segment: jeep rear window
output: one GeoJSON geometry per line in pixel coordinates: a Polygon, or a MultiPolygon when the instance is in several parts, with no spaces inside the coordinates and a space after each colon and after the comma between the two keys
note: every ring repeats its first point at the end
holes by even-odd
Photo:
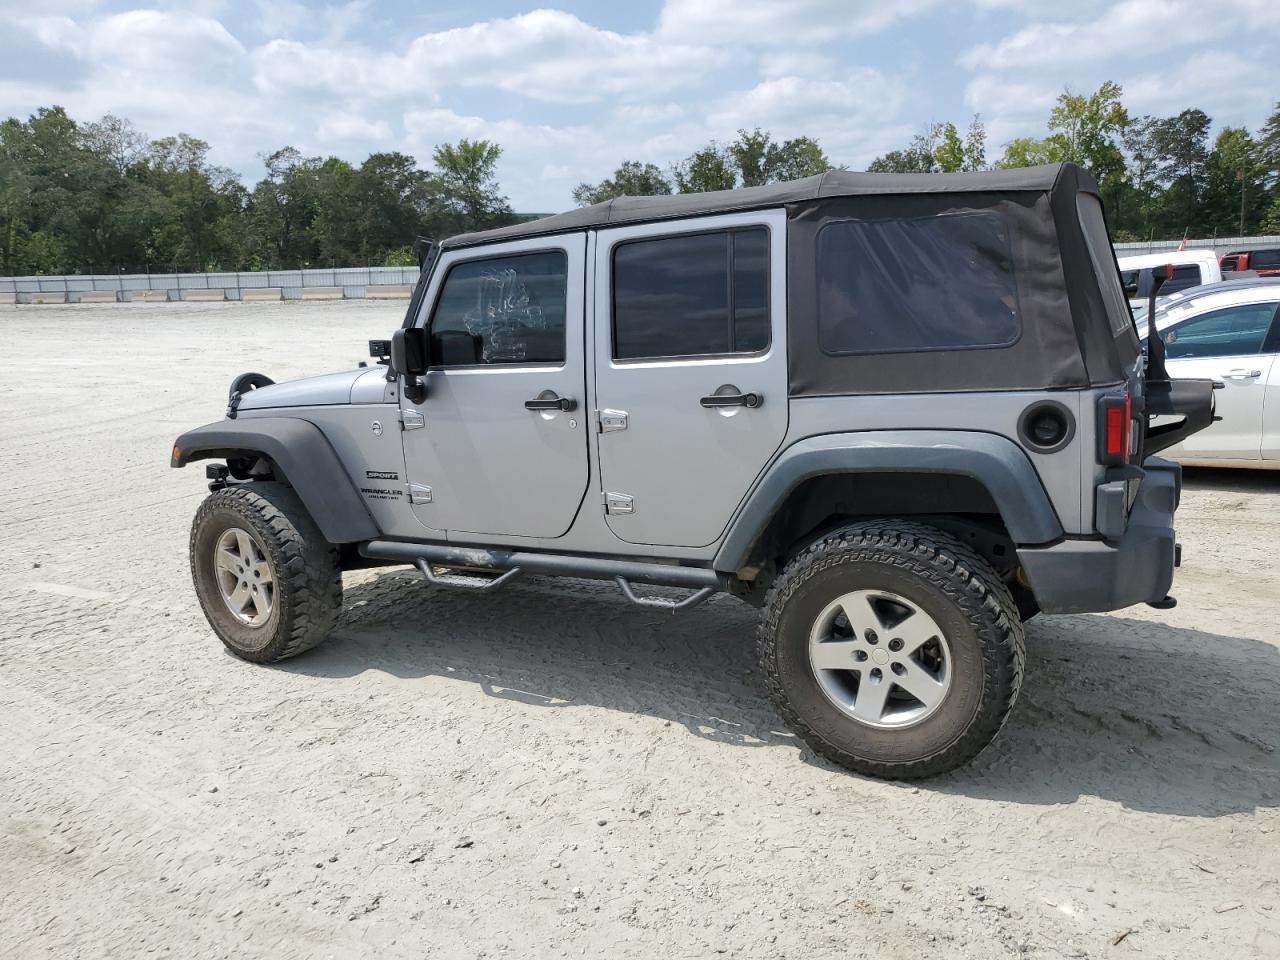
{"type": "MultiPolygon", "coordinates": [[[[1101,290],[1113,333],[1117,336],[1135,327],[1126,296],[1126,288],[1122,286],[1111,242],[1107,232],[1102,206],[1097,197],[1087,193],[1078,193],[1077,198],[1077,208],[1086,244],[1093,266],[1096,280],[1101,290]]],[[[1135,287],[1140,287],[1140,280],[1136,277],[1132,281],[1135,287]]],[[[1125,284],[1132,282],[1126,273],[1125,284]]]]}
{"type": "Polygon", "coordinates": [[[431,366],[464,366],[490,364],[563,363],[565,356],[567,258],[560,250],[459,262],[451,265],[435,305],[430,325],[431,366]]]}
{"type": "Polygon", "coordinates": [[[770,343],[769,308],[769,233],[762,227],[631,241],[619,244],[613,252],[613,358],[629,360],[728,355],[765,351],[770,343]]]}
{"type": "Polygon", "coordinates": [[[998,213],[974,212],[913,219],[835,221],[820,229],[817,242],[819,344],[824,352],[838,355],[1003,347],[1013,344],[1020,336],[1021,324],[1015,277],[1005,222],[998,213]]]}

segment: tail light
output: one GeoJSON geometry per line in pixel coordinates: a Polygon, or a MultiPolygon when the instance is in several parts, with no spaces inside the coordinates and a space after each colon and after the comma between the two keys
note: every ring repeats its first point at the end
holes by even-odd
{"type": "Polygon", "coordinates": [[[1132,398],[1130,393],[1126,392],[1122,395],[1110,395],[1102,397],[1099,402],[1099,463],[1106,465],[1122,465],[1128,462],[1131,448],[1132,426],[1132,398]]]}

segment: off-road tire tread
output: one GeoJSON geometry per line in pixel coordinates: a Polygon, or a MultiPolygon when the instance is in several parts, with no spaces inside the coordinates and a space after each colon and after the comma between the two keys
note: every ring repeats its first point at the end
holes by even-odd
{"type": "MultiPolygon", "coordinates": [[[[256,482],[228,486],[210,495],[200,506],[193,521],[189,550],[192,572],[196,570],[196,546],[197,532],[210,514],[220,508],[255,517],[270,531],[281,560],[274,573],[286,584],[291,606],[288,617],[287,637],[274,640],[260,651],[246,652],[224,642],[231,651],[244,659],[264,663],[277,662],[296,656],[327,640],[342,611],[342,579],[337,549],[327,542],[292,488],[277,482],[256,482]]],[[[196,591],[207,618],[210,614],[208,603],[202,591],[196,591]]]]}
{"type": "Polygon", "coordinates": [[[817,754],[847,769],[884,779],[904,780],[933,776],[955,768],[973,759],[994,739],[1009,716],[1021,686],[1025,667],[1025,641],[1017,605],[1009,590],[990,564],[952,535],[928,524],[889,519],[856,522],[823,536],[793,557],[770,587],[758,631],[758,660],[771,700],[791,730],[817,754]],[[778,619],[793,593],[814,574],[845,562],[884,561],[926,578],[960,606],[979,613],[995,642],[983,645],[984,688],[989,690],[993,680],[1008,672],[1010,682],[997,685],[996,696],[985,695],[978,713],[958,739],[932,755],[897,764],[854,756],[821,737],[796,712],[783,689],[777,669],[778,619]]]}

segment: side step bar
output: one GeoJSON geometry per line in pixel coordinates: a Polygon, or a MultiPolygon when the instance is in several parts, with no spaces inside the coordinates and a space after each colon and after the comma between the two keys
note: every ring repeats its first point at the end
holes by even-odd
{"type": "Polygon", "coordinates": [[[720,575],[712,569],[569,555],[519,552],[430,544],[405,543],[390,541],[371,541],[360,546],[359,551],[364,557],[413,564],[433,584],[479,590],[496,589],[525,572],[593,579],[614,579],[629,601],[643,606],[674,610],[689,609],[725,588],[720,575]],[[637,596],[631,588],[632,582],[693,589],[696,593],[682,600],[637,596]],[[434,572],[432,565],[505,572],[495,579],[472,578],[468,584],[465,577],[442,577],[434,572]]]}

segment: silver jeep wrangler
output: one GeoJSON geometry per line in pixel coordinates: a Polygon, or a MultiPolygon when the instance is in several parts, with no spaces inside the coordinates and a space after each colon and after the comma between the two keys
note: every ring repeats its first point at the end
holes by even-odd
{"type": "Polygon", "coordinates": [[[291,657],[323,641],[341,613],[343,570],[379,564],[413,564],[431,584],[486,593],[525,573],[613,580],[631,603],[680,611],[724,591],[760,607],[759,669],[784,720],[816,752],[855,771],[893,779],[934,775],[970,760],[994,738],[1014,703],[1024,668],[1023,621],[1035,614],[1107,611],[1142,602],[1166,607],[1178,553],[1172,522],[1180,491],[1179,466],[1151,455],[1212,421],[1212,382],[1168,380],[1158,336],[1147,355],[1124,295],[1094,180],[1072,164],[979,174],[877,175],[836,171],[797,182],[717,193],[614,200],[557,216],[423,246],[421,279],[395,339],[371,344],[379,365],[277,385],[258,373],[235,379],[226,418],[178,437],[171,465],[207,459],[212,492],[195,516],[189,554],[197,594],[213,630],[237,656],[264,663],[291,657]],[[683,600],[644,596],[644,584],[688,589],[683,600]]]}

